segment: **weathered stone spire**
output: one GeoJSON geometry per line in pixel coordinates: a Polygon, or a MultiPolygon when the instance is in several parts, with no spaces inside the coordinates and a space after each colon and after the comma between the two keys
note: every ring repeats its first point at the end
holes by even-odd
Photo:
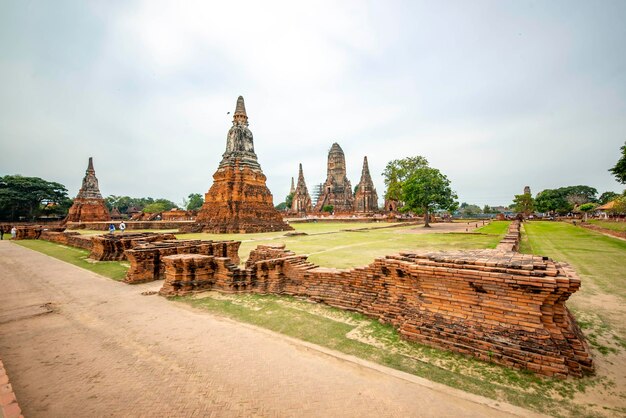
{"type": "Polygon", "coordinates": [[[99,190],[98,180],[95,175],[95,171],[93,165],[93,158],[89,157],[88,165],[85,176],[82,182],[82,186],[78,193],[76,197],[86,199],[103,199],[99,190]]]}
{"type": "Polygon", "coordinates": [[[311,200],[305,181],[303,173],[302,165],[300,162],[299,167],[299,172],[297,186],[293,197],[291,210],[297,212],[309,212],[312,208],[312,204],[311,200]]]}
{"type": "Polygon", "coordinates": [[[333,143],[329,151],[327,167],[327,179],[323,186],[322,194],[319,195],[315,208],[316,211],[322,211],[325,206],[333,206],[334,212],[353,212],[354,198],[351,184],[346,175],[345,155],[338,143],[333,143]]]}
{"type": "Polygon", "coordinates": [[[292,176],[291,180],[291,184],[290,193],[288,193],[293,195],[295,192],[294,178],[292,176]]]}
{"type": "Polygon", "coordinates": [[[258,162],[257,157],[254,151],[253,135],[248,126],[248,119],[245,108],[243,97],[240,95],[237,101],[235,113],[233,119],[233,125],[230,129],[227,135],[227,141],[226,150],[223,155],[223,158],[219,165],[219,169],[229,166],[237,165],[241,167],[246,166],[254,170],[261,172],[261,168],[258,162]]]}
{"type": "Polygon", "coordinates": [[[213,184],[205,195],[204,203],[196,218],[196,223],[185,227],[187,231],[202,231],[214,233],[250,233],[292,230],[293,228],[284,222],[281,215],[274,207],[272,195],[266,184],[266,177],[263,173],[257,159],[254,149],[252,133],[248,127],[247,116],[243,98],[239,96],[237,102],[232,126],[228,132],[226,150],[218,168],[213,177],[213,184]]]}
{"type": "Polygon", "coordinates": [[[364,157],[362,172],[360,181],[357,187],[355,198],[355,206],[354,208],[356,212],[373,212],[378,210],[378,200],[377,193],[372,181],[368,164],[367,156],[364,157]]]}
{"type": "Polygon", "coordinates": [[[98,180],[95,174],[93,163],[93,158],[89,157],[88,166],[81,187],[68,212],[68,215],[65,220],[71,229],[71,223],[79,222],[106,221],[111,220],[109,212],[106,206],[99,189],[98,180]]]}

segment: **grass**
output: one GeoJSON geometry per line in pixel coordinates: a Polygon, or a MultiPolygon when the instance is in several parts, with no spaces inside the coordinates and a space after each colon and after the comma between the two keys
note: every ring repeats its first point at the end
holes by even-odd
{"type": "Polygon", "coordinates": [[[430,380],[469,392],[550,414],[568,416],[589,416],[580,405],[562,401],[572,399],[575,394],[597,384],[599,380],[592,378],[563,380],[538,377],[530,372],[514,370],[442,350],[403,340],[394,328],[359,314],[284,296],[264,295],[226,295],[215,292],[208,292],[200,295],[172,298],[178,301],[215,314],[258,326],[286,335],[426,378],[430,380]]]}
{"type": "Polygon", "coordinates": [[[626,222],[622,221],[619,222],[602,220],[588,220],[587,222],[592,225],[602,228],[611,230],[619,232],[626,232],[626,222]]]}
{"type": "Polygon", "coordinates": [[[20,240],[14,242],[22,246],[42,253],[93,272],[118,281],[123,280],[129,267],[127,263],[111,261],[103,262],[97,262],[88,260],[89,251],[83,249],[66,246],[50,242],[38,240],[20,240]]]}
{"type": "Polygon", "coordinates": [[[405,250],[433,250],[494,248],[505,232],[508,222],[501,222],[484,231],[481,235],[456,233],[428,234],[415,234],[412,230],[423,227],[401,225],[391,228],[356,231],[346,231],[346,229],[355,229],[376,227],[384,224],[342,223],[316,223],[292,224],[297,232],[304,232],[309,235],[286,237],[284,232],[252,234],[189,234],[179,235],[178,239],[192,239],[219,240],[230,239],[242,241],[239,253],[242,263],[246,260],[251,250],[260,244],[285,244],[287,248],[299,254],[309,254],[309,261],[321,266],[339,268],[352,268],[370,264],[375,258],[405,250]]]}
{"type": "Polygon", "coordinates": [[[524,251],[540,255],[548,256],[559,261],[565,261],[571,264],[579,274],[588,279],[603,292],[626,299],[626,241],[606,236],[591,230],[586,229],[561,222],[541,222],[525,222],[524,227],[528,240],[528,245],[523,247],[524,251]]]}

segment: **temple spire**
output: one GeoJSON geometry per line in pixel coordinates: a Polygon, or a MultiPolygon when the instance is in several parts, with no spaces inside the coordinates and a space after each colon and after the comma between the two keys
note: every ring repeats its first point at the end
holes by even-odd
{"type": "Polygon", "coordinates": [[[294,177],[291,178],[291,183],[290,194],[294,194],[295,190],[294,179],[294,177]]]}
{"type": "Polygon", "coordinates": [[[93,165],[93,157],[89,157],[87,172],[95,172],[93,165]]]}
{"type": "Polygon", "coordinates": [[[248,118],[247,115],[245,107],[244,98],[240,95],[237,100],[235,113],[234,114],[233,118],[233,122],[247,123],[248,118]]]}

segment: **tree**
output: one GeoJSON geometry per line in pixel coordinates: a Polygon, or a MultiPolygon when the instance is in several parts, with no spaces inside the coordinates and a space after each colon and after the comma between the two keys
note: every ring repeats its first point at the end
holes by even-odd
{"type": "Polygon", "coordinates": [[[422,156],[416,156],[414,157],[409,157],[399,160],[393,160],[388,163],[383,173],[385,186],[386,186],[385,199],[390,200],[401,201],[402,195],[402,185],[418,168],[427,167],[429,162],[422,156]]]}
{"type": "Polygon", "coordinates": [[[610,168],[609,170],[615,177],[617,181],[623,184],[626,184],[626,140],[625,143],[621,148],[621,156],[617,162],[614,167],[610,168]]]}
{"type": "Polygon", "coordinates": [[[590,202],[596,202],[597,189],[589,186],[580,185],[576,186],[563,187],[556,190],[561,192],[569,203],[573,205],[579,205],[590,202]]]}
{"type": "Polygon", "coordinates": [[[619,194],[611,191],[607,191],[603,193],[602,193],[598,199],[598,202],[602,205],[603,205],[611,201],[620,196],[619,194]]]}
{"type": "Polygon", "coordinates": [[[469,204],[465,202],[464,202],[460,205],[460,209],[459,212],[460,212],[462,216],[473,217],[478,215],[482,213],[482,211],[478,205],[473,204],[469,204]]]}
{"type": "Polygon", "coordinates": [[[322,211],[325,212],[332,213],[334,209],[334,206],[332,205],[325,205],[322,207],[322,211]]]}
{"type": "Polygon", "coordinates": [[[405,204],[402,211],[413,211],[424,216],[425,223],[424,227],[430,227],[429,220],[430,213],[436,210],[447,210],[454,206],[457,197],[450,187],[450,180],[437,169],[426,166],[418,165],[410,174],[406,180],[402,181],[399,188],[401,191],[400,198],[405,204]]]}
{"type": "Polygon", "coordinates": [[[283,211],[287,210],[287,207],[286,202],[282,202],[275,206],[275,208],[276,210],[283,211]]]}
{"type": "Polygon", "coordinates": [[[291,193],[287,195],[285,201],[286,207],[289,209],[291,209],[293,201],[294,193],[291,193]]]}
{"type": "Polygon", "coordinates": [[[195,210],[199,210],[202,206],[204,202],[204,200],[201,194],[197,193],[191,193],[188,197],[188,201],[187,201],[185,206],[186,210],[192,211],[195,210]]]}
{"type": "Polygon", "coordinates": [[[0,219],[4,219],[12,221],[22,218],[33,220],[42,213],[45,213],[44,208],[57,206],[61,209],[66,207],[69,208],[67,190],[63,184],[47,181],[38,177],[26,177],[19,175],[7,175],[0,178],[0,219]]]}
{"type": "Polygon", "coordinates": [[[515,195],[513,202],[513,207],[515,211],[522,214],[527,217],[534,211],[535,202],[531,194],[523,193],[525,194],[515,195]]]}
{"type": "Polygon", "coordinates": [[[581,204],[578,208],[578,210],[584,213],[584,218],[585,222],[587,220],[588,212],[589,212],[595,209],[598,205],[595,203],[588,202],[590,203],[581,204]]]}
{"type": "Polygon", "coordinates": [[[615,202],[612,209],[611,208],[611,213],[616,214],[626,214],[626,195],[623,195],[615,199],[615,202]]]}
{"type": "Polygon", "coordinates": [[[177,208],[176,204],[166,199],[160,198],[162,199],[157,199],[152,203],[147,204],[142,211],[145,213],[158,213],[170,210],[170,209],[177,208]]]}

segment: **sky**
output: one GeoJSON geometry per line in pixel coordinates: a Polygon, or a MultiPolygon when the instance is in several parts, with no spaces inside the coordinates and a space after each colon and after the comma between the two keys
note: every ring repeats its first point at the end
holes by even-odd
{"type": "Polygon", "coordinates": [[[448,177],[461,202],[482,205],[508,205],[528,184],[534,194],[544,189],[583,184],[597,188],[599,193],[624,189],[607,170],[617,162],[626,137],[626,1],[564,1],[278,1],[4,1],[0,1],[0,173],[39,177],[66,185],[70,197],[76,196],[91,155],[103,195],[166,198],[180,204],[189,193],[206,193],[223,154],[237,97],[244,96],[256,152],[276,204],[284,200],[301,162],[308,188],[325,181],[327,154],[333,142],[339,143],[346,155],[347,175],[354,187],[360,180],[363,157],[367,155],[370,169],[382,205],[384,166],[392,160],[420,154],[448,177]]]}

